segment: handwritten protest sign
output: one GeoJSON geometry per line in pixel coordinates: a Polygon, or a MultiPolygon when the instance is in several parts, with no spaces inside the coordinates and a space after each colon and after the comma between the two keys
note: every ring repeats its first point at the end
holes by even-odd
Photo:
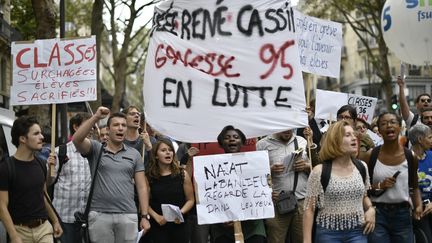
{"type": "Polygon", "coordinates": [[[37,40],[33,42],[12,42],[12,49],[13,70],[11,92],[11,105],[39,104],[48,104],[65,103],[92,100],[96,100],[96,47],[95,36],[90,38],[70,39],[66,40],[56,39],[51,39],[37,40]]]}
{"type": "Polygon", "coordinates": [[[192,142],[215,142],[218,134],[223,127],[230,124],[242,130],[248,138],[262,136],[292,128],[305,127],[308,123],[305,102],[303,83],[298,50],[296,43],[293,9],[284,2],[265,0],[216,1],[199,0],[193,1],[164,1],[154,11],[152,35],[148,51],[143,90],[147,120],[151,126],[162,133],[181,141],[192,142]]]}
{"type": "Polygon", "coordinates": [[[268,154],[267,151],[251,152],[202,156],[198,156],[194,158],[194,176],[197,187],[198,201],[197,206],[198,224],[210,224],[238,220],[243,220],[269,218],[274,217],[274,208],[271,196],[272,189],[268,185],[268,177],[270,173],[268,154]]]}
{"type": "Polygon", "coordinates": [[[298,11],[294,11],[295,16],[296,30],[300,55],[300,61],[303,71],[316,74],[330,77],[339,78],[340,73],[341,51],[343,43],[342,34],[342,25],[339,23],[307,16],[298,11]]]}
{"type": "Polygon", "coordinates": [[[316,92],[316,97],[315,118],[336,120],[336,113],[339,108],[344,105],[351,105],[356,107],[357,111],[358,117],[370,123],[371,123],[374,115],[375,107],[377,103],[377,98],[356,95],[354,94],[342,93],[317,89],[316,92]]]}

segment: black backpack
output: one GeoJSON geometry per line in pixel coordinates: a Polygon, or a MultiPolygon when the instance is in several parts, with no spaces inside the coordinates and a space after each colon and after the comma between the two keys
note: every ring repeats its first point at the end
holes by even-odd
{"type": "MultiPolygon", "coordinates": [[[[329,183],[330,178],[331,174],[332,165],[331,161],[324,161],[322,164],[321,180],[321,184],[323,188],[324,192],[325,192],[329,183]]],[[[360,173],[362,177],[363,181],[364,184],[366,180],[366,169],[365,167],[360,160],[353,158],[353,163],[360,173]]]]}
{"type": "MultiPolygon", "coordinates": [[[[413,169],[414,158],[411,150],[408,149],[404,147],[405,158],[407,159],[408,167],[408,176],[409,186],[410,190],[417,186],[418,182],[417,173],[417,169],[413,169]]],[[[370,183],[372,184],[373,178],[373,174],[374,170],[381,146],[381,145],[376,147],[372,150],[370,159],[368,165],[368,170],[370,179],[370,183]]]]}

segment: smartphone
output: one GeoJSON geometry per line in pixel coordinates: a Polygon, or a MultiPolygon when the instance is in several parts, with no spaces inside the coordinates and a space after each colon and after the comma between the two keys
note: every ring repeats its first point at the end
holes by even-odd
{"type": "Polygon", "coordinates": [[[395,180],[401,172],[402,171],[398,171],[392,176],[395,180]]]}

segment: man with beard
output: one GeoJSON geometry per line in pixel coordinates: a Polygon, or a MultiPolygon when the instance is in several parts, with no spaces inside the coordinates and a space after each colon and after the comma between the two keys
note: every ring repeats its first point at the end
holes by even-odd
{"type": "MultiPolygon", "coordinates": [[[[302,242],[303,238],[303,203],[306,192],[306,186],[309,174],[311,170],[311,164],[306,155],[307,141],[303,137],[294,135],[292,130],[287,130],[266,137],[256,143],[257,150],[267,150],[269,155],[270,167],[272,176],[273,190],[272,196],[275,204],[281,192],[286,193],[290,191],[294,191],[298,204],[297,209],[292,212],[284,214],[279,213],[275,206],[275,217],[271,219],[266,219],[265,223],[267,227],[267,239],[269,243],[276,243],[285,242],[287,234],[291,237],[291,242],[302,242]],[[298,157],[296,156],[292,160],[292,153],[299,149],[304,149],[298,157]],[[296,187],[294,190],[295,179],[297,179],[296,187]]],[[[310,133],[310,128],[306,128],[305,130],[310,133]]]]}
{"type": "Polygon", "coordinates": [[[81,125],[75,133],[73,138],[73,142],[79,152],[88,159],[94,182],[94,190],[88,217],[90,238],[91,242],[98,243],[116,242],[131,243],[136,243],[138,223],[146,232],[150,228],[148,212],[148,193],[145,181],[144,166],[141,156],[137,150],[124,144],[127,128],[126,116],[122,113],[116,113],[110,114],[110,110],[105,107],[99,107],[95,114],[81,125]],[[105,147],[98,141],[88,139],[87,135],[95,124],[102,119],[106,118],[109,115],[107,123],[109,134],[109,138],[105,147]],[[142,217],[139,223],[137,217],[137,208],[134,201],[134,189],[135,185],[137,189],[142,217]],[[95,174],[96,164],[100,156],[99,165],[95,174]]]}
{"type": "Polygon", "coordinates": [[[406,124],[406,129],[408,129],[413,126],[417,124],[421,124],[421,120],[419,118],[420,112],[425,108],[430,107],[431,101],[431,97],[430,95],[426,93],[418,95],[415,101],[416,108],[418,113],[414,114],[410,111],[408,103],[406,97],[404,89],[405,87],[405,80],[399,76],[398,77],[397,81],[399,88],[399,100],[402,118],[403,118],[406,124]]]}

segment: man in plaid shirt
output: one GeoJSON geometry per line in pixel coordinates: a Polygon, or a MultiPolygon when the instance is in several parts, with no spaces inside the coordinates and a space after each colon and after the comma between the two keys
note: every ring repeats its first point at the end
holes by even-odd
{"type": "MultiPolygon", "coordinates": [[[[74,144],[71,141],[66,144],[66,154],[68,159],[63,166],[58,176],[58,180],[54,187],[54,195],[53,204],[60,216],[63,230],[64,230],[63,234],[60,239],[62,243],[75,243],[81,241],[80,234],[80,226],[74,223],[75,219],[73,214],[77,211],[84,212],[91,184],[91,174],[88,162],[77,150],[74,144]]],[[[81,124],[86,120],[90,118],[90,114],[86,113],[78,113],[70,119],[69,126],[70,133],[72,136],[81,124]]],[[[58,171],[59,163],[56,163],[56,171],[58,171]]],[[[57,146],[56,152],[58,155],[59,149],[57,146]]],[[[88,135],[91,136],[92,132],[88,135]]]]}

